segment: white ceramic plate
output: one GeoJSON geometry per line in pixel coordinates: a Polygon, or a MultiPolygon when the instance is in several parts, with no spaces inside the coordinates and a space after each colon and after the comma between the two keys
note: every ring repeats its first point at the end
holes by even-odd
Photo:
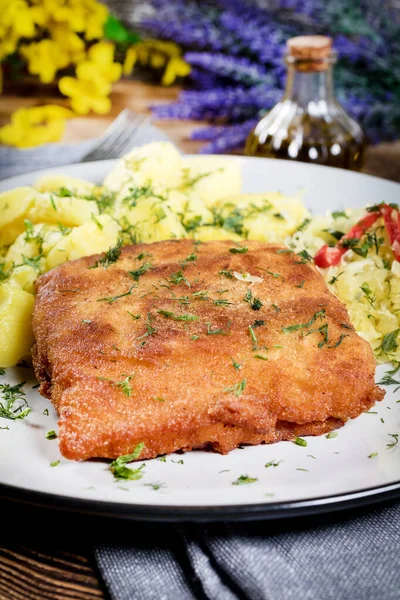
{"type": "MultiPolygon", "coordinates": [[[[310,437],[306,448],[287,442],[235,450],[226,456],[197,451],[185,454],[168,456],[165,462],[158,460],[146,461],[143,478],[137,481],[115,482],[106,461],[71,462],[63,458],[58,451],[57,440],[49,441],[45,436],[47,431],[57,429],[56,416],[49,402],[40,396],[34,388],[36,382],[31,371],[23,368],[7,369],[0,382],[16,383],[24,379],[28,401],[33,410],[25,420],[13,422],[0,419],[0,426],[10,428],[0,431],[0,495],[36,504],[54,506],[122,517],[168,520],[201,520],[271,518],[332,510],[376,501],[400,495],[400,442],[394,446],[400,427],[400,393],[396,394],[389,387],[384,401],[357,419],[347,423],[334,438],[310,437]],[[232,485],[242,474],[257,480],[244,485],[232,485]],[[279,466],[264,467],[271,461],[279,461],[279,466]],[[51,467],[50,463],[60,460],[59,466],[51,467]],[[49,415],[42,414],[47,407],[49,415]]],[[[244,192],[278,191],[292,193],[302,188],[307,206],[315,212],[359,206],[371,203],[400,201],[400,185],[376,178],[335,169],[283,161],[233,157],[244,175],[244,192]]],[[[100,183],[114,165],[114,160],[68,166],[0,181],[0,191],[32,183],[39,174],[59,172],[100,183]]],[[[388,367],[380,367],[377,371],[377,382],[388,367]]]]}

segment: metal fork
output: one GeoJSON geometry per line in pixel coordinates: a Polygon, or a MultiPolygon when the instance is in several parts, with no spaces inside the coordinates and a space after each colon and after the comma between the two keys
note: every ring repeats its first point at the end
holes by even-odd
{"type": "Polygon", "coordinates": [[[99,140],[97,145],[87,154],[80,161],[84,162],[117,158],[121,156],[128,151],[134,146],[134,141],[140,130],[146,123],[150,121],[150,116],[136,114],[128,109],[124,109],[106,130],[99,140]]]}

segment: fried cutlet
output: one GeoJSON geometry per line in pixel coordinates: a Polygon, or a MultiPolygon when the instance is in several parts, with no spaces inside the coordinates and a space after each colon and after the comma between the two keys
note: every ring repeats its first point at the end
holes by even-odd
{"type": "Polygon", "coordinates": [[[140,460],[179,450],[206,448],[225,453],[242,444],[260,444],[326,433],[355,417],[383,398],[384,392],[374,384],[375,361],[369,344],[355,333],[345,306],[329,292],[320,274],[305,258],[281,247],[248,240],[239,246],[229,241],[196,243],[188,239],[127,246],[113,264],[103,255],[85,257],[59,266],[38,278],[33,323],[35,339],[34,364],[42,395],[50,398],[59,416],[59,441],[61,453],[69,459],[112,458],[132,452],[138,443],[145,442],[140,460]]]}

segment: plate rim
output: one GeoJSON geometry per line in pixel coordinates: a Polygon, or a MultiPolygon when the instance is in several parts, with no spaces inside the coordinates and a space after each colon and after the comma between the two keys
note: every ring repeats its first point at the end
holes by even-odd
{"type": "MultiPolygon", "coordinates": [[[[366,178],[380,182],[400,188],[400,182],[370,174],[331,166],[317,164],[313,164],[299,161],[248,156],[244,155],[222,154],[197,154],[189,153],[182,155],[182,158],[197,158],[201,159],[214,158],[232,159],[236,161],[245,160],[261,162],[262,161],[271,164],[283,164],[308,169],[326,169],[355,177],[359,177],[366,178]]],[[[95,161],[64,163],[60,165],[52,165],[43,168],[25,172],[18,173],[9,177],[4,178],[0,178],[0,187],[8,182],[18,178],[39,175],[44,172],[56,171],[60,169],[84,165],[99,165],[105,162],[117,162],[122,157],[110,159],[103,159],[95,161]]]]}
{"type": "Polygon", "coordinates": [[[9,484],[0,483],[0,500],[10,500],[38,508],[43,508],[101,517],[108,517],[138,521],[175,522],[241,522],[255,520],[274,520],[322,514],[373,505],[385,501],[393,500],[400,497],[400,480],[393,483],[354,491],[313,498],[263,503],[211,506],[195,506],[138,504],[81,498],[32,490],[9,484]]]}
{"type": "MultiPolygon", "coordinates": [[[[400,499],[400,480],[383,485],[312,498],[262,503],[185,506],[185,505],[136,504],[78,497],[30,489],[15,485],[0,482],[0,500],[17,502],[37,508],[46,508],[78,514],[142,521],[173,522],[181,521],[188,522],[207,522],[265,520],[273,520],[321,514],[377,504],[387,500],[400,499]]],[[[186,153],[183,157],[209,158],[213,157],[239,160],[261,161],[273,164],[278,163],[308,169],[319,168],[339,171],[352,177],[357,176],[396,187],[400,189],[400,183],[392,180],[365,173],[345,170],[321,165],[274,159],[224,154],[202,155],[186,153]]],[[[75,162],[41,168],[0,179],[0,188],[22,177],[34,178],[45,172],[49,173],[83,165],[92,166],[115,162],[120,159],[116,158],[86,162],[75,162]]]]}

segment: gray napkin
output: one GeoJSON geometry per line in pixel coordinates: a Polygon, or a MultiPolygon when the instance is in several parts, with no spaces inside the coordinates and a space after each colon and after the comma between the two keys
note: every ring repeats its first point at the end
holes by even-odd
{"type": "MultiPolygon", "coordinates": [[[[400,504],[352,516],[300,518],[285,521],[238,524],[198,525],[167,525],[147,523],[126,523],[121,530],[125,533],[116,545],[102,545],[93,550],[104,581],[113,600],[351,600],[400,600],[400,504]]],[[[76,144],[49,144],[36,149],[19,151],[0,147],[0,178],[20,173],[79,161],[96,144],[97,140],[89,140],[76,144]]],[[[148,124],[143,126],[139,137],[135,138],[135,145],[168,139],[160,130],[148,124]]]]}
{"type": "Polygon", "coordinates": [[[125,543],[115,546],[104,545],[95,549],[95,556],[102,575],[113,600],[385,600],[398,600],[400,596],[400,505],[396,504],[367,512],[359,510],[359,516],[338,515],[329,517],[300,518],[277,522],[263,522],[239,524],[169,526],[156,524],[131,524],[132,533],[125,534],[125,543]]]}
{"type": "MultiPolygon", "coordinates": [[[[77,143],[56,143],[46,144],[35,148],[20,150],[3,146],[0,146],[0,179],[40,169],[55,167],[72,163],[80,162],[83,157],[94,148],[98,141],[97,137],[77,143]]],[[[135,134],[135,146],[139,146],[154,141],[168,141],[169,138],[159,129],[147,122],[147,124],[143,124],[135,134]]]]}

